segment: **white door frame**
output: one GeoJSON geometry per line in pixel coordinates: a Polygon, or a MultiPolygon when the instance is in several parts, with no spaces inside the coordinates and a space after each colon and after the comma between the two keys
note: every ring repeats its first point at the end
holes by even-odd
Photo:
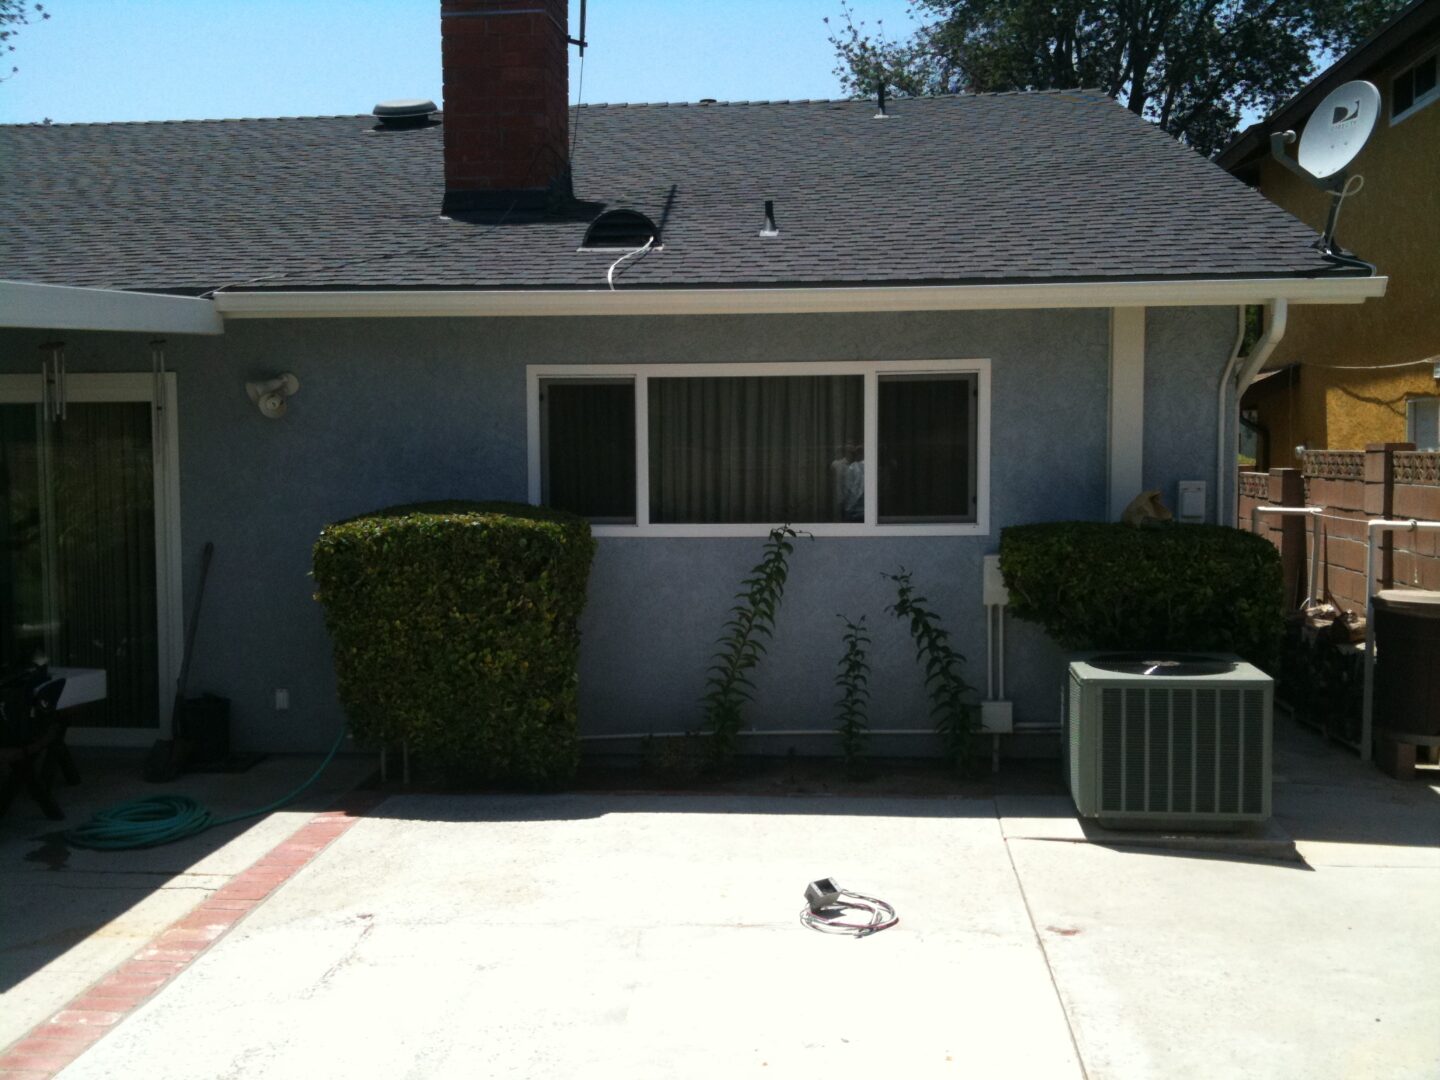
{"type": "MultiPolygon", "coordinates": [[[[68,373],[65,379],[65,399],[70,403],[143,402],[151,405],[155,524],[155,537],[159,727],[155,728],[121,728],[71,727],[68,740],[74,745],[147,746],[157,738],[171,738],[170,689],[176,684],[183,658],[184,645],[180,499],[176,378],[173,372],[163,374],[163,400],[156,404],[157,381],[154,373],[121,373],[68,373]]],[[[42,404],[44,387],[40,373],[24,375],[0,375],[0,404],[42,404]]]]}

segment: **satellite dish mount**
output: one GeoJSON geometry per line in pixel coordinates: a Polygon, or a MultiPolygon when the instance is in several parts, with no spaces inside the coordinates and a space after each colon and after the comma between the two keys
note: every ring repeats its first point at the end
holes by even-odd
{"type": "Polygon", "coordinates": [[[1324,232],[1315,246],[1326,255],[1345,260],[1335,245],[1334,235],[1341,205],[1345,197],[1359,189],[1351,187],[1346,168],[1360,152],[1373,130],[1380,111],[1380,92],[1371,82],[1356,80],[1344,84],[1327,95],[1311,114],[1299,139],[1297,157],[1292,159],[1284,148],[1298,139],[1294,130],[1272,133],[1270,137],[1271,156],[1286,168],[1311,184],[1330,193],[1332,202],[1324,232]]]}

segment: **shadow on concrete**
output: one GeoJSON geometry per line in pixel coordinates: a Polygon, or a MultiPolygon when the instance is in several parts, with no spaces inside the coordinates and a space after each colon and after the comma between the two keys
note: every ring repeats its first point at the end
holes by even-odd
{"type": "MultiPolygon", "coordinates": [[[[291,791],[315,771],[320,755],[274,755],[240,774],[190,774],[160,785],[141,780],[144,751],[75,749],[82,782],[78,787],[59,787],[55,793],[67,817],[62,822],[49,821],[33,803],[18,798],[0,824],[0,994],[6,993],[103,929],[107,937],[123,941],[142,933],[151,916],[165,924],[196,905],[231,876],[246,868],[296,826],[270,815],[231,823],[162,847],[105,853],[69,847],[64,830],[82,823],[98,810],[121,801],[165,793],[191,795],[220,817],[267,805],[291,791]],[[122,918],[134,911],[141,911],[128,928],[122,918]]],[[[281,813],[303,815],[325,809],[372,772],[374,757],[339,757],[313,787],[281,813]]]]}
{"type": "Polygon", "coordinates": [[[394,819],[458,822],[567,820],[621,813],[774,814],[974,819],[996,817],[1008,838],[1094,844],[1133,853],[1264,862],[1311,869],[1299,844],[1318,843],[1440,849],[1440,792],[1424,784],[1396,782],[1343,750],[1282,719],[1276,727],[1273,819],[1218,832],[1121,830],[1077,820],[1057,761],[1005,761],[999,775],[958,781],[933,765],[883,761],[871,781],[845,781],[838,761],[773,759],[727,780],[662,781],[638,768],[583,772],[578,790],[540,796],[492,789],[461,791],[388,783],[379,789],[392,798],[374,814],[394,819]]]}
{"type": "Polygon", "coordinates": [[[995,819],[996,809],[992,798],[825,795],[801,794],[777,796],[692,792],[589,792],[546,794],[425,792],[395,793],[367,816],[384,819],[460,823],[563,821],[596,819],[615,814],[677,814],[734,815],[737,819],[760,815],[832,817],[882,817],[928,819],[995,819]]]}

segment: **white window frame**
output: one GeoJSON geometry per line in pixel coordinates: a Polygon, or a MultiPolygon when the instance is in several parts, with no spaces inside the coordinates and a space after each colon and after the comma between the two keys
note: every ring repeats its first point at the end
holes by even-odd
{"type": "Polygon", "coordinates": [[[1410,73],[1421,64],[1434,58],[1440,68],[1440,51],[1423,55],[1389,78],[1389,93],[1387,99],[1391,112],[1388,125],[1393,126],[1403,121],[1433,102],[1440,98],[1440,81],[1424,94],[1413,99],[1411,105],[1401,112],[1397,113],[1393,112],[1395,82],[1401,77],[1410,73]]]}
{"type": "Polygon", "coordinates": [[[791,522],[791,526],[816,536],[833,537],[926,536],[989,536],[990,412],[990,361],[986,359],[940,359],[907,361],[835,361],[756,363],[612,364],[527,365],[528,498],[532,505],[541,504],[542,463],[540,389],[541,381],[568,378],[625,377],[635,380],[636,522],[632,524],[591,524],[596,537],[762,537],[782,522],[730,524],[662,524],[649,522],[648,378],[705,377],[862,376],[864,381],[865,511],[864,522],[791,522]],[[880,375],[975,374],[977,390],[975,436],[976,519],[972,522],[879,524],[877,487],[878,387],[880,375]]]}

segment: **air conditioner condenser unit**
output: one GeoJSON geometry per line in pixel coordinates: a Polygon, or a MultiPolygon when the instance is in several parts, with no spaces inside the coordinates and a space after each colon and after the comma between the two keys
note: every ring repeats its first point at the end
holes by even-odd
{"type": "Polygon", "coordinates": [[[1106,827],[1140,829],[1225,829],[1268,819],[1271,813],[1273,680],[1253,666],[1230,655],[1098,653],[1074,657],[1070,663],[1065,708],[1066,768],[1071,792],[1080,815],[1106,827]]]}

